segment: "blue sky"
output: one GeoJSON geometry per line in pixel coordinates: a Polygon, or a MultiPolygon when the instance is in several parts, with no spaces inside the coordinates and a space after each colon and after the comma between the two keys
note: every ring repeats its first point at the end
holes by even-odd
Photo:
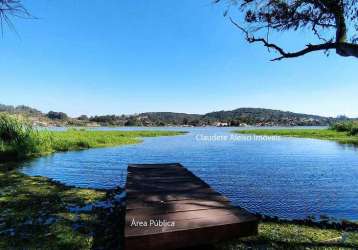
{"type": "MultiPolygon", "coordinates": [[[[18,36],[13,32],[6,31],[0,41],[0,103],[14,105],[25,104],[46,112],[50,110],[63,111],[73,116],[84,114],[126,114],[153,111],[167,111],[193,113],[202,113],[218,110],[228,110],[240,107],[260,107],[331,116],[342,114],[358,117],[357,59],[337,57],[333,52],[329,58],[319,52],[301,58],[276,62],[269,61],[274,55],[261,46],[247,44],[242,35],[223,15],[223,7],[211,4],[211,0],[183,0],[179,1],[157,0],[94,0],[90,1],[80,0],[26,0],[25,4],[38,20],[15,20],[18,36]]],[[[295,34],[276,35],[275,39],[281,44],[290,48],[299,48],[303,40],[311,36],[301,31],[295,34]]]]}

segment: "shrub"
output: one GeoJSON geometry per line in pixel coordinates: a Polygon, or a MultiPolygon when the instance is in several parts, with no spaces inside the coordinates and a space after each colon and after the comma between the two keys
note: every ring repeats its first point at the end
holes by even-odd
{"type": "Polygon", "coordinates": [[[354,124],[351,128],[349,132],[349,135],[355,135],[353,136],[358,135],[358,124],[354,124]]]}
{"type": "Polygon", "coordinates": [[[358,135],[358,121],[348,121],[344,122],[339,122],[332,125],[331,125],[330,129],[334,130],[338,132],[347,132],[349,136],[350,135],[358,135]]]}
{"type": "Polygon", "coordinates": [[[331,126],[330,128],[333,130],[337,131],[338,132],[349,132],[352,126],[352,122],[348,121],[350,122],[339,122],[332,125],[331,126]]]}

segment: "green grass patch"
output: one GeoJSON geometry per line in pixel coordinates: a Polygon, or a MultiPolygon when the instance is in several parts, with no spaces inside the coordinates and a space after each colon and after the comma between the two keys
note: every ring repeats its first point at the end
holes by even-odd
{"type": "Polygon", "coordinates": [[[340,132],[330,129],[254,129],[252,130],[239,130],[233,131],[234,133],[247,134],[261,135],[270,136],[283,136],[287,137],[308,138],[319,139],[336,141],[340,143],[358,145],[358,136],[350,135],[346,132],[340,132]]]}
{"type": "Polygon", "coordinates": [[[129,144],[133,144],[141,142],[143,137],[173,136],[182,134],[185,132],[171,131],[114,131],[106,131],[80,130],[70,129],[70,130],[58,132],[43,132],[46,133],[50,133],[51,143],[53,151],[64,151],[85,149],[90,148],[103,147],[124,145],[129,144]]]}
{"type": "Polygon", "coordinates": [[[98,216],[94,211],[88,212],[73,212],[68,209],[68,205],[81,207],[94,202],[104,200],[106,196],[106,192],[87,189],[72,188],[56,183],[52,182],[45,178],[41,177],[32,177],[26,176],[14,170],[9,171],[0,171],[0,249],[91,249],[94,241],[94,232],[97,224],[102,223],[98,220],[98,216]]]}
{"type": "Polygon", "coordinates": [[[260,249],[356,249],[358,246],[358,232],[345,232],[340,230],[324,229],[290,223],[263,222],[259,224],[259,231],[257,236],[248,237],[235,240],[229,242],[221,243],[216,245],[216,250],[260,249]]]}

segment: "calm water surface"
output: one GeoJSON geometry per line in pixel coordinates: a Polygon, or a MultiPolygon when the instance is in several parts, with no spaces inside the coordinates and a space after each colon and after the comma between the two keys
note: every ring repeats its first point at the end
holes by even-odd
{"type": "MultiPolygon", "coordinates": [[[[263,140],[242,135],[235,140],[230,138],[232,128],[175,128],[189,131],[187,135],[170,137],[146,138],[141,144],[109,148],[92,149],[83,151],[57,153],[50,156],[39,158],[24,164],[23,172],[30,175],[39,175],[49,177],[64,183],[81,187],[100,188],[111,188],[124,185],[126,176],[126,168],[128,163],[153,163],[180,162],[208,183],[216,190],[230,198],[234,204],[245,208],[251,211],[284,218],[304,218],[310,215],[318,216],[325,215],[339,219],[344,219],[358,220],[358,152],[355,148],[344,146],[333,142],[310,139],[282,138],[274,140],[263,140]],[[205,136],[217,136],[210,141],[205,141],[205,136]]],[[[129,128],[118,128],[121,130],[129,128]]]]}

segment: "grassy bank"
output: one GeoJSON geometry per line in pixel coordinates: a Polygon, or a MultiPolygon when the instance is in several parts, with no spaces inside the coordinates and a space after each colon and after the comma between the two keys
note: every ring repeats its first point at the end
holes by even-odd
{"type": "Polygon", "coordinates": [[[0,161],[11,160],[19,160],[48,154],[59,151],[63,151],[78,150],[99,147],[116,146],[141,142],[141,137],[173,136],[182,134],[185,132],[171,131],[98,131],[79,129],[70,129],[66,131],[58,131],[38,130],[21,117],[17,117],[6,114],[0,114],[0,161]]]}
{"type": "Polygon", "coordinates": [[[71,211],[70,207],[84,207],[85,205],[104,200],[106,197],[106,192],[86,189],[71,188],[57,183],[54,183],[43,177],[29,177],[13,170],[7,171],[0,171],[0,249],[91,249],[95,241],[95,234],[96,228],[101,223],[99,213],[92,211],[71,211]]]}
{"type": "Polygon", "coordinates": [[[235,133],[246,134],[250,134],[270,136],[284,136],[288,137],[307,138],[319,139],[336,141],[340,143],[358,145],[358,136],[354,135],[350,135],[349,133],[345,132],[339,132],[332,129],[255,129],[253,130],[240,130],[234,131],[235,133]]]}

